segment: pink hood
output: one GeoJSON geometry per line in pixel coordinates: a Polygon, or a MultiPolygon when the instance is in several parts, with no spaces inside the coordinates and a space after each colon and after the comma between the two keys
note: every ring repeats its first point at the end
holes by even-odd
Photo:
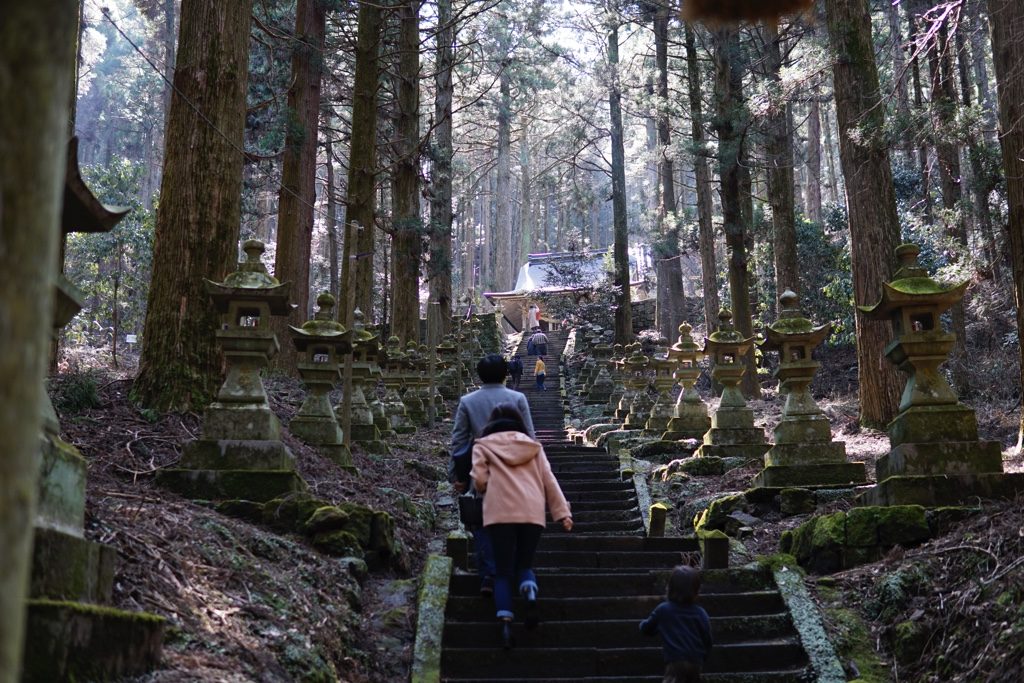
{"type": "Polygon", "coordinates": [[[484,501],[484,524],[523,523],[545,526],[545,507],[550,509],[552,519],[556,521],[571,516],[570,508],[553,474],[541,444],[527,435],[517,432],[499,432],[476,440],[474,444],[472,476],[477,490],[486,493],[484,501]]]}

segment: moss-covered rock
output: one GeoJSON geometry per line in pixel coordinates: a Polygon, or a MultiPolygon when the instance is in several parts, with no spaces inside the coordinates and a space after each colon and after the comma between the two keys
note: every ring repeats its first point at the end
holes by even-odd
{"type": "Polygon", "coordinates": [[[262,523],[263,517],[264,504],[252,501],[244,500],[226,500],[217,504],[215,509],[222,514],[256,524],[262,523]]]}
{"type": "Polygon", "coordinates": [[[708,456],[704,457],[692,457],[679,461],[679,471],[695,476],[715,476],[723,474],[725,470],[723,459],[716,456],[708,456]]]}
{"type": "Polygon", "coordinates": [[[349,521],[349,516],[346,512],[335,506],[323,506],[315,510],[301,525],[302,532],[311,537],[326,532],[346,529],[349,521]]]}
{"type": "Polygon", "coordinates": [[[811,551],[807,566],[812,571],[820,573],[829,573],[843,568],[843,554],[846,531],[846,512],[838,512],[832,514],[819,517],[811,535],[811,551]]]}
{"type": "Polygon", "coordinates": [[[313,515],[318,509],[330,505],[327,501],[317,499],[304,493],[297,493],[285,497],[272,499],[263,506],[262,522],[274,530],[285,532],[301,532],[303,523],[313,515]]]}
{"type": "Polygon", "coordinates": [[[352,556],[362,558],[363,554],[362,547],[355,535],[345,530],[337,530],[319,533],[312,537],[311,541],[314,548],[326,554],[339,557],[352,556]]]}
{"type": "Polygon", "coordinates": [[[740,493],[721,497],[716,499],[701,513],[694,519],[694,527],[697,532],[708,530],[725,530],[728,525],[728,515],[735,511],[743,511],[747,503],[744,494],[740,493]]]}
{"type": "Polygon", "coordinates": [[[811,513],[816,509],[817,499],[813,490],[800,488],[785,488],[780,493],[780,511],[783,516],[792,516],[811,513]]]}
{"type": "Polygon", "coordinates": [[[899,665],[909,665],[918,661],[924,653],[931,636],[930,630],[921,623],[913,621],[904,621],[895,625],[892,636],[892,651],[899,665]]]}
{"type": "Polygon", "coordinates": [[[890,506],[877,508],[879,543],[884,546],[902,545],[909,546],[918,544],[930,538],[931,532],[925,516],[925,509],[917,504],[906,506],[890,506]]]}
{"type": "Polygon", "coordinates": [[[404,462],[404,467],[414,472],[423,478],[428,481],[442,481],[446,479],[446,472],[440,467],[415,459],[409,459],[404,462]]]}
{"type": "Polygon", "coordinates": [[[672,441],[656,440],[634,446],[630,449],[631,456],[635,458],[649,460],[657,462],[667,462],[674,459],[691,455],[694,450],[685,448],[683,443],[676,441],[672,441]]]}

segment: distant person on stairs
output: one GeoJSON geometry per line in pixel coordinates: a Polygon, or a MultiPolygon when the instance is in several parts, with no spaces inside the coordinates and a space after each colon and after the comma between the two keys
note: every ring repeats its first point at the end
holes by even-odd
{"type": "Polygon", "coordinates": [[[531,343],[535,351],[538,356],[547,356],[548,337],[538,328],[534,328],[534,333],[530,338],[528,345],[531,343]]]}
{"type": "Polygon", "coordinates": [[[668,582],[667,599],[658,605],[646,620],[640,623],[640,631],[646,635],[660,634],[663,645],[663,655],[667,666],[662,683],[698,683],[701,679],[701,671],[713,645],[709,617],[703,608],[695,604],[699,591],[701,578],[699,570],[684,565],[675,568],[668,582]]]}
{"type": "Polygon", "coordinates": [[[512,586],[514,581],[527,603],[525,625],[530,630],[538,625],[536,577],[532,569],[535,552],[546,521],[545,507],[550,509],[552,519],[560,522],[565,532],[573,529],[570,507],[555,477],[541,444],[528,433],[523,414],[513,404],[497,406],[473,447],[472,479],[477,490],[485,494],[483,508],[484,527],[490,535],[494,551],[496,572],[494,595],[496,614],[502,627],[501,635],[504,648],[512,647],[511,623],[514,618],[512,586]]]}
{"type": "MultiPolygon", "coordinates": [[[[516,407],[522,414],[528,435],[532,438],[535,434],[528,403],[522,393],[504,387],[509,368],[504,358],[497,354],[489,354],[478,362],[477,370],[482,386],[477,390],[462,397],[456,410],[450,447],[449,478],[458,494],[468,491],[472,464],[472,447],[475,439],[479,437],[495,407],[502,404],[510,404],[516,407]]],[[[481,595],[493,594],[494,576],[494,560],[489,537],[484,528],[472,530],[477,556],[479,573],[481,577],[481,595]]]]}
{"type": "Polygon", "coordinates": [[[527,314],[527,318],[526,329],[532,330],[539,329],[540,323],[540,311],[538,306],[536,303],[532,303],[529,307],[527,314]]]}
{"type": "Polygon", "coordinates": [[[539,355],[536,361],[534,370],[537,390],[542,391],[546,391],[545,383],[546,373],[546,367],[543,355],[539,355]]]}
{"type": "Polygon", "coordinates": [[[522,360],[518,354],[514,354],[508,365],[510,375],[512,382],[512,388],[518,390],[524,369],[524,365],[522,360]]]}

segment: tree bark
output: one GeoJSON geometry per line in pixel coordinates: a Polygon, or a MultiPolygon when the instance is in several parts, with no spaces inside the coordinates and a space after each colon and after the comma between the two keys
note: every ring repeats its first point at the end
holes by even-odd
{"type": "Polygon", "coordinates": [[[828,182],[826,188],[828,191],[828,201],[834,205],[838,204],[840,200],[839,193],[839,182],[836,170],[835,153],[835,145],[832,133],[832,126],[829,108],[826,106],[822,112],[821,120],[825,143],[824,149],[828,174],[828,182]]]}
{"type": "MultiPolygon", "coordinates": [[[[800,295],[800,288],[797,261],[794,196],[794,172],[792,122],[790,104],[787,100],[772,103],[771,110],[766,122],[767,174],[768,197],[772,212],[776,299],[788,288],[800,295]]],[[[783,64],[779,33],[776,26],[770,26],[765,29],[766,67],[771,90],[781,95],[781,72],[783,64]]]]}
{"type": "MultiPolygon", "coordinates": [[[[988,0],[992,45],[999,106],[1000,135],[1009,209],[1009,241],[1016,307],[1016,318],[1019,336],[1024,336],[1024,128],[1020,124],[1024,116],[1024,6],[1018,0],[988,0]]],[[[1018,380],[1024,389],[1024,344],[1020,344],[1020,373],[1018,380]]],[[[1024,444],[1024,413],[1022,413],[1017,446],[1018,451],[1024,444]]]]}
{"type": "Polygon", "coordinates": [[[147,407],[162,410],[191,411],[209,402],[220,382],[221,360],[214,340],[219,318],[205,290],[204,279],[220,281],[237,263],[241,196],[249,34],[252,0],[184,0],[181,11],[179,44],[174,82],[177,95],[173,98],[168,119],[160,205],[155,228],[152,280],[148,299],[139,374],[133,386],[133,399],[147,407]]]}
{"type": "Polygon", "coordinates": [[[333,144],[329,139],[325,146],[325,152],[327,163],[326,169],[327,221],[326,227],[328,236],[329,284],[330,291],[336,302],[341,302],[340,296],[339,249],[337,210],[337,187],[334,163],[333,144]]]}
{"type": "MultiPolygon", "coordinates": [[[[452,16],[451,0],[439,0],[437,7],[438,14],[437,49],[435,73],[434,132],[434,143],[432,147],[431,188],[431,230],[427,273],[430,301],[427,309],[428,337],[432,340],[441,340],[451,330],[453,249],[452,244],[452,159],[453,155],[452,118],[454,48],[455,32],[452,16]]],[[[465,280],[465,268],[461,271],[465,280]]]]}
{"type": "Polygon", "coordinates": [[[706,333],[710,334],[716,330],[720,305],[718,288],[713,219],[713,204],[711,175],[704,149],[705,145],[701,94],[700,90],[701,82],[696,50],[694,29],[688,23],[685,27],[685,36],[688,72],[688,90],[691,118],[691,136],[694,153],[694,170],[697,199],[697,208],[699,232],[699,244],[702,268],[702,280],[705,326],[706,333]]]}
{"type": "Polygon", "coordinates": [[[512,114],[511,81],[509,73],[509,59],[502,62],[502,70],[499,79],[499,96],[497,122],[498,138],[496,169],[495,204],[495,220],[492,233],[495,256],[494,287],[499,291],[508,291],[513,287],[511,262],[512,248],[511,204],[511,128],[512,114]]]}
{"type": "MultiPolygon", "coordinates": [[[[749,336],[751,328],[751,311],[746,233],[742,191],[744,180],[740,161],[744,153],[743,129],[745,125],[745,114],[741,95],[742,73],[738,66],[740,45],[738,31],[733,28],[719,28],[714,31],[714,56],[716,72],[715,93],[717,110],[714,123],[719,139],[719,174],[721,186],[722,218],[729,259],[728,266],[728,277],[733,316],[738,331],[749,336]]],[[[760,395],[756,375],[752,377],[748,367],[742,386],[744,394],[749,397],[760,395]]]]}
{"type": "Polygon", "coordinates": [[[615,325],[615,342],[623,344],[633,341],[630,280],[631,278],[628,253],[628,232],[625,171],[625,162],[620,81],[618,71],[619,59],[618,26],[617,19],[613,19],[609,27],[607,54],[609,73],[609,106],[611,126],[612,169],[612,191],[614,246],[613,250],[616,294],[615,325]]]}
{"type": "Polygon", "coordinates": [[[659,260],[659,288],[657,304],[658,329],[661,335],[670,341],[675,339],[685,314],[685,294],[683,290],[682,269],[679,251],[679,220],[677,216],[674,161],[671,149],[671,125],[669,113],[668,56],[669,5],[658,6],[654,19],[656,55],[658,108],[657,125],[659,156],[658,174],[661,188],[661,199],[659,207],[659,217],[661,225],[661,254],[655,253],[655,258],[659,260]]]}
{"type": "MultiPolygon", "coordinates": [[[[927,9],[925,5],[926,0],[910,0],[907,8],[908,30],[908,40],[911,45],[915,45],[914,54],[911,60],[911,65],[914,93],[914,105],[917,112],[922,112],[924,108],[923,87],[920,61],[920,50],[916,48],[918,37],[918,24],[921,19],[921,13],[927,9]]],[[[922,135],[918,145],[918,163],[921,180],[921,203],[924,220],[929,223],[933,222],[933,205],[931,195],[931,170],[929,165],[928,148],[922,135]]]]}
{"type": "Polygon", "coordinates": [[[324,0],[297,0],[295,38],[292,48],[291,72],[292,82],[288,92],[288,112],[291,122],[287,132],[282,165],[282,177],[278,203],[277,244],[274,275],[281,282],[291,282],[291,303],[297,305],[288,316],[275,317],[271,322],[281,346],[275,365],[286,372],[295,372],[298,354],[293,344],[288,343],[289,325],[300,327],[311,315],[309,289],[311,248],[316,196],[316,168],[321,92],[321,82],[326,24],[326,10],[324,0]]]}
{"type": "Polygon", "coordinates": [[[419,175],[420,155],[419,134],[419,18],[420,0],[406,0],[399,5],[399,61],[396,87],[395,148],[397,157],[392,182],[393,227],[391,248],[392,262],[391,330],[404,344],[410,341],[420,342],[420,303],[419,294],[423,228],[420,212],[420,190],[419,175]]]}
{"type": "MultiPolygon", "coordinates": [[[[363,312],[367,320],[372,321],[373,285],[373,266],[376,202],[375,194],[377,114],[380,39],[383,23],[381,5],[370,2],[364,2],[359,4],[354,80],[352,94],[352,122],[346,205],[346,224],[342,268],[342,282],[354,288],[353,304],[363,312]],[[353,269],[353,277],[349,277],[349,269],[353,269]]],[[[340,315],[347,328],[351,326],[353,311],[346,310],[340,315]]]]}
{"type": "Polygon", "coordinates": [[[0,462],[0,547],[4,556],[0,564],[0,683],[18,682],[23,646],[25,608],[31,565],[31,547],[36,507],[44,375],[47,367],[52,319],[54,281],[58,268],[61,205],[68,133],[68,105],[74,84],[75,40],[78,13],[76,0],[15,0],[0,4],[0,121],[0,261],[3,276],[0,285],[0,378],[0,430],[5,440],[0,462]]]}
{"type": "MultiPolygon", "coordinates": [[[[873,305],[880,299],[883,283],[891,279],[894,262],[894,250],[899,241],[899,228],[889,156],[883,140],[884,112],[872,43],[868,0],[827,0],[825,6],[833,59],[835,97],[840,139],[840,155],[846,187],[855,305],[873,305]]],[[[883,428],[897,412],[900,383],[895,367],[884,358],[884,349],[894,336],[890,323],[870,321],[857,311],[856,324],[861,422],[867,426],[883,428]]]]}
{"type": "Polygon", "coordinates": [[[907,63],[901,31],[900,3],[888,2],[886,5],[893,59],[894,83],[894,89],[897,105],[897,115],[904,127],[902,138],[905,161],[908,167],[913,165],[915,156],[914,145],[914,137],[911,119],[907,81],[907,63]]]}
{"type": "Polygon", "coordinates": [[[822,184],[822,172],[821,159],[822,155],[821,138],[821,108],[818,99],[820,90],[816,88],[811,97],[808,114],[808,139],[806,149],[806,157],[807,179],[805,196],[808,220],[818,225],[822,225],[823,219],[821,186],[822,184]]]}

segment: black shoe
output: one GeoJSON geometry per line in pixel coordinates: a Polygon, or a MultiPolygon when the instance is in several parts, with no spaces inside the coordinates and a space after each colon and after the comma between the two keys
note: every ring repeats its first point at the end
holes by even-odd
{"type": "Polygon", "coordinates": [[[501,619],[501,626],[502,631],[501,635],[503,648],[507,650],[515,646],[515,640],[512,634],[512,619],[501,619]]]}
{"type": "Polygon", "coordinates": [[[494,581],[493,577],[486,576],[481,579],[480,593],[481,597],[489,597],[493,596],[494,590],[494,581]]]}
{"type": "Polygon", "coordinates": [[[524,595],[526,599],[526,612],[524,620],[525,627],[529,630],[536,629],[540,622],[539,617],[538,603],[536,596],[536,589],[531,586],[524,591],[524,595]]]}

